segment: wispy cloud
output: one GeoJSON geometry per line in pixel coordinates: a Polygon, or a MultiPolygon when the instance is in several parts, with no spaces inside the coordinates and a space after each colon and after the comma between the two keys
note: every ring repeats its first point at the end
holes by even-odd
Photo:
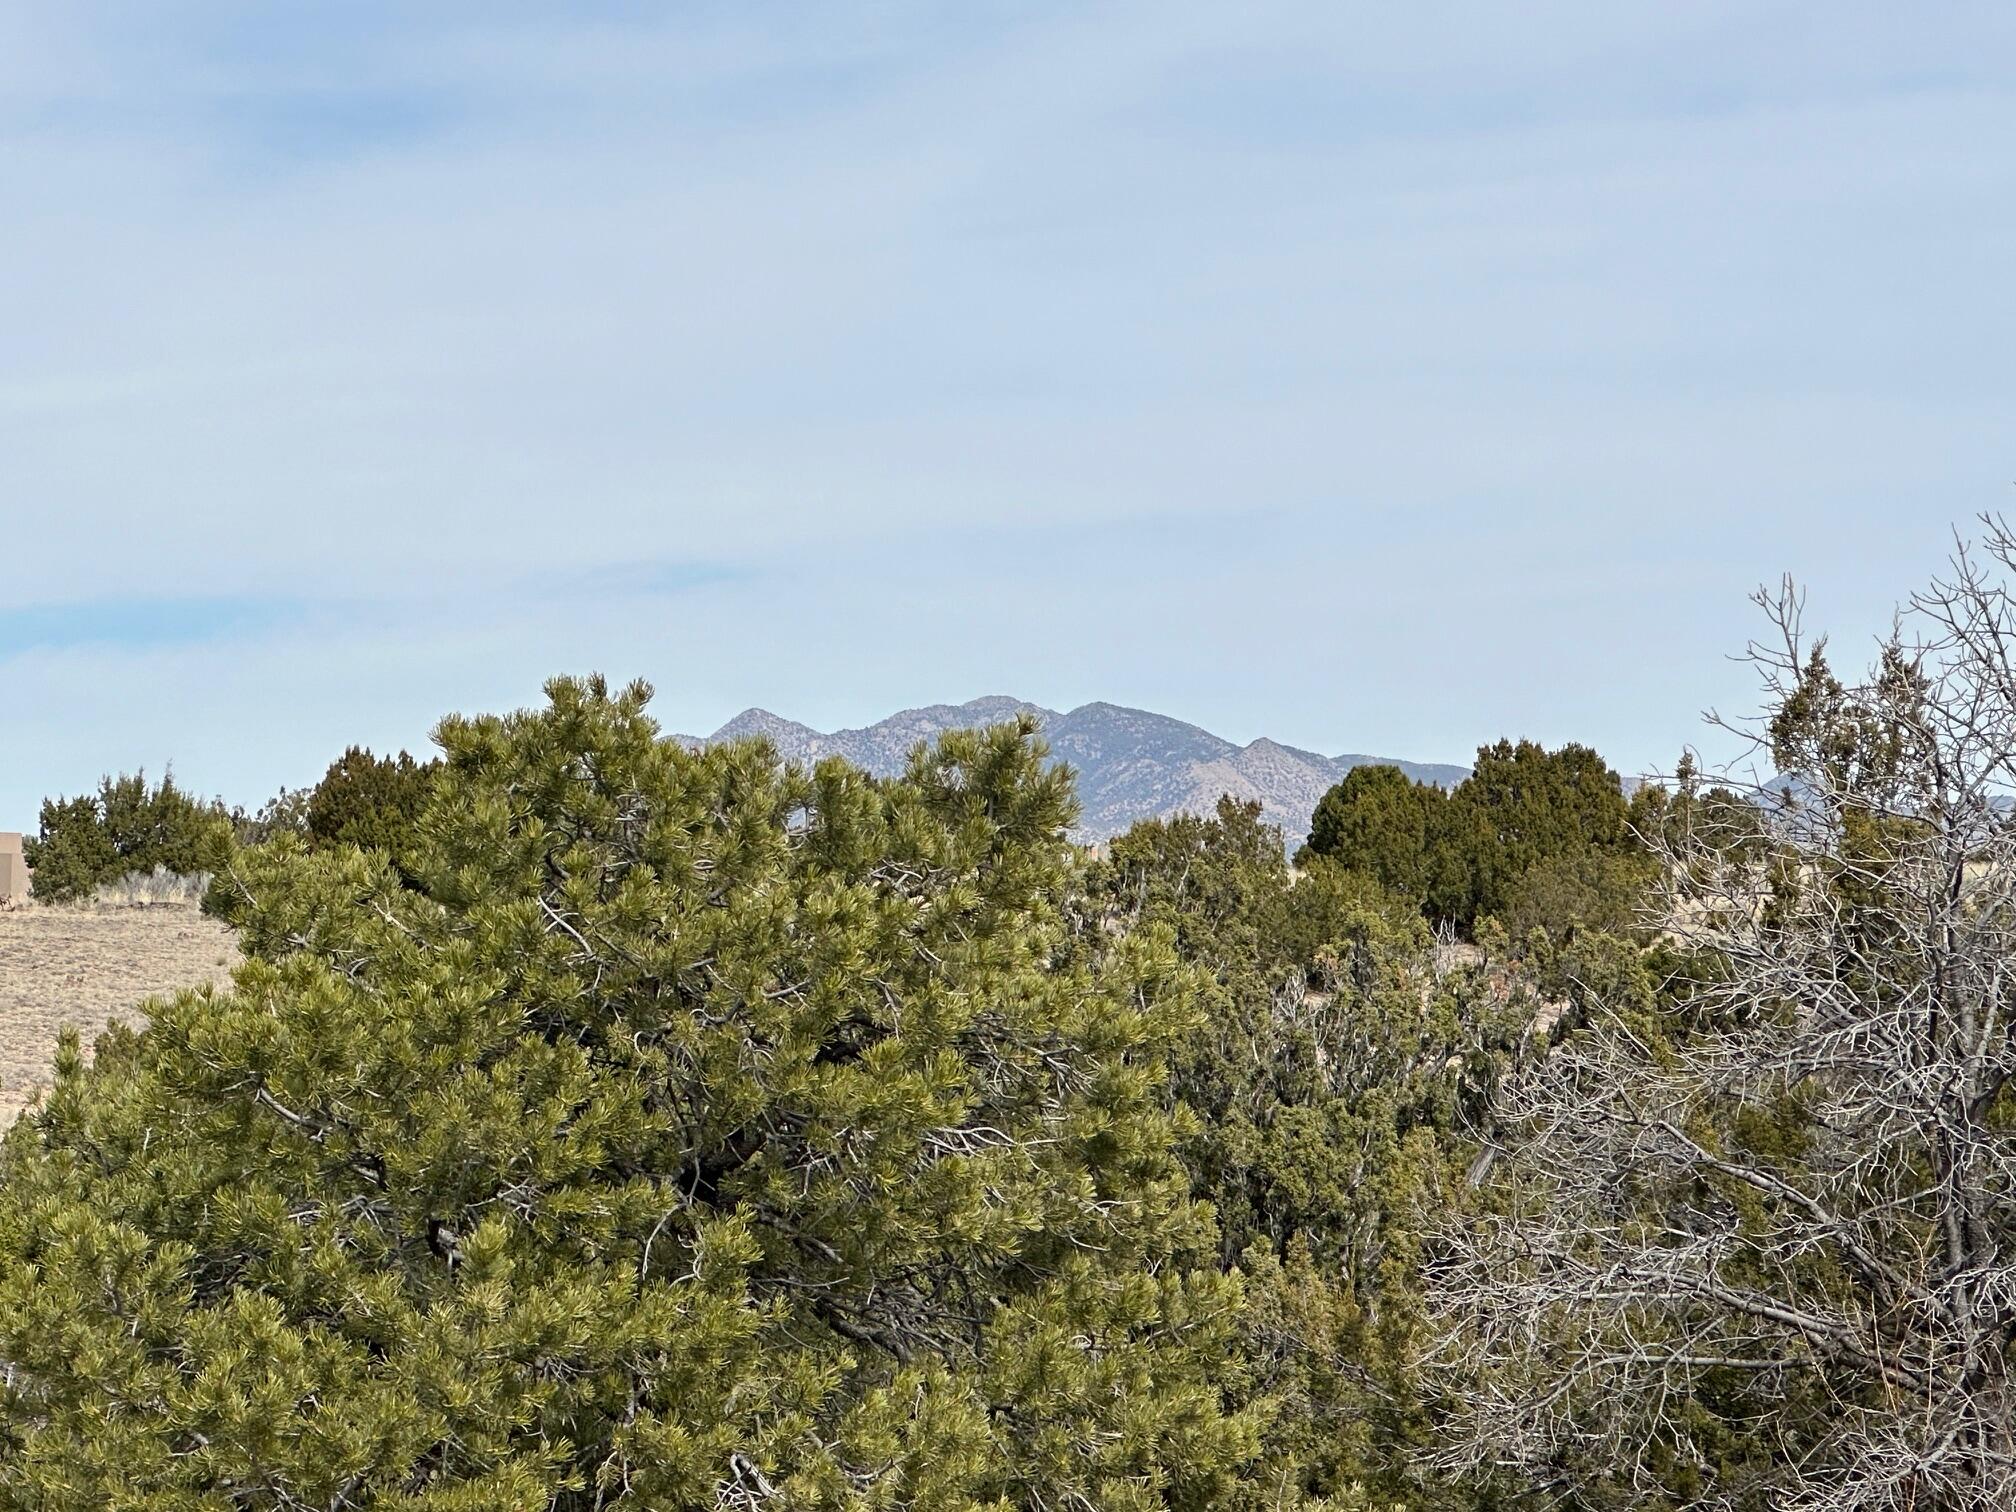
{"type": "Polygon", "coordinates": [[[543,571],[521,578],[519,587],[527,595],[546,601],[573,602],[585,597],[606,598],[654,598],[675,596],[710,585],[747,582],[759,574],[752,566],[728,563],[644,560],[603,564],[557,572],[543,571]]]}
{"type": "Polygon", "coordinates": [[[0,660],[31,651],[76,648],[151,648],[180,645],[266,633],[299,622],[308,607],[298,600],[250,598],[121,598],[0,608],[0,660]]]}

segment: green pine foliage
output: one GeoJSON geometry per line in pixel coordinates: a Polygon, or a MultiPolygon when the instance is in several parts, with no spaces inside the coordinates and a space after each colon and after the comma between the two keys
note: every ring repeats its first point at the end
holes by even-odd
{"type": "Polygon", "coordinates": [[[1388,892],[1318,856],[1290,872],[1276,831],[1260,823],[1258,806],[1224,799],[1215,817],[1143,822],[1118,840],[1091,879],[1090,903],[1131,928],[1168,928],[1204,976],[1202,1021],[1178,1049],[1171,1091],[1197,1118],[1181,1149],[1197,1193],[1212,1200],[1220,1222],[1220,1262],[1247,1277],[1241,1339],[1252,1391],[1265,1410],[1261,1475],[1245,1484],[1231,1506],[1325,1505],[1339,1508],[1467,1504],[1459,1488],[1435,1487],[1417,1472],[1418,1451],[1434,1434],[1434,1406],[1418,1381],[1426,1327],[1419,1274],[1424,1220],[1460,1195],[1478,1116],[1534,1007],[1529,993],[1497,993],[1481,963],[1440,969],[1414,899],[1388,892]]]}
{"type": "Polygon", "coordinates": [[[229,990],[186,992],[105,1038],[90,1066],[68,1042],[54,1093],[0,1148],[0,1507],[221,1509],[1019,1508],[1146,1509],[1281,1504],[1257,1479],[1260,1411],[1241,1359],[1242,1296],[1178,1153],[1197,1133],[1168,1080],[1171,1060],[1199,1029],[1199,977],[1177,956],[1174,920],[1118,927],[1074,904],[1073,796],[1025,724],[948,737],[886,782],[830,760],[807,773],[755,742],[691,753],[658,734],[640,685],[616,693],[596,680],[554,682],[542,710],[443,722],[444,759],[398,875],[382,850],[313,850],[291,835],[236,853],[230,879],[250,960],[229,990]]]}
{"type": "MultiPolygon", "coordinates": [[[[417,824],[431,794],[440,762],[419,763],[403,750],[395,757],[378,757],[363,747],[351,746],[328,769],[314,788],[282,790],[253,813],[233,812],[233,841],[238,848],[269,844],[285,834],[310,850],[361,849],[380,853],[404,881],[413,881],[406,862],[417,842],[417,824]]],[[[242,923],[243,901],[227,877],[216,878],[203,899],[204,910],[234,924],[242,923]]]]}
{"type": "Polygon", "coordinates": [[[143,772],[103,778],[96,794],[44,800],[38,833],[23,843],[27,863],[34,873],[33,891],[38,900],[62,902],[89,898],[101,886],[132,873],[150,873],[158,870],[190,876],[205,870],[231,831],[231,819],[220,804],[202,802],[176,785],[172,773],[151,784],[143,772]]]}
{"type": "MultiPolygon", "coordinates": [[[[1631,933],[1648,863],[1633,837],[1725,822],[1724,794],[1649,789],[1630,805],[1593,752],[1500,744],[1453,795],[1369,766],[1328,794],[1294,867],[1255,804],[1138,825],[1095,861],[1065,841],[1076,800],[1026,723],[948,736],[887,781],[832,760],[802,771],[759,742],[688,752],[647,719],[648,689],[556,680],[541,710],[442,723],[436,763],[348,750],[319,785],[242,816],[210,896],[250,958],[230,989],[183,994],[84,1055],[67,1041],[54,1093],[0,1148],[0,1508],[596,1508],[1481,1509],[1505,1488],[1438,1478],[1426,1466],[1451,1405],[1424,1282],[1451,1215],[1473,1210],[1497,1085],[1536,1055],[1535,1016],[1570,1033],[1595,1003],[1644,1000],[1660,968],[1631,933]],[[1461,921],[1483,946],[1437,944],[1431,924],[1461,921]]],[[[147,810],[132,782],[53,809],[45,829],[96,875],[147,810]]]]}

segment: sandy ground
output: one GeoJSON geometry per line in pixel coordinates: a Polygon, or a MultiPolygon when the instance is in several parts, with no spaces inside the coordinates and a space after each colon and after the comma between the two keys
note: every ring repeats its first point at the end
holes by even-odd
{"type": "Polygon", "coordinates": [[[230,930],[189,905],[131,908],[26,908],[0,911],[0,1129],[9,1124],[47,1081],[59,1026],[75,1024],[88,1046],[109,1022],[134,1016],[135,1007],[148,997],[226,977],[239,958],[230,930]]]}

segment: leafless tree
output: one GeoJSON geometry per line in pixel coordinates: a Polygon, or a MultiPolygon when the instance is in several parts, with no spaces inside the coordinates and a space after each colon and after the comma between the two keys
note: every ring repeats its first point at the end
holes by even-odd
{"type": "Polygon", "coordinates": [[[1667,864],[1660,908],[1671,951],[1689,964],[1676,1007],[1612,1004],[1507,1093],[1484,1211],[1452,1231],[1432,1284],[1448,1327],[1440,1356],[1463,1397],[1439,1458],[1447,1468],[1497,1473],[1543,1500],[1604,1482],[1626,1502],[1675,1489],[1701,1507],[2016,1509],[2016,1408],[2010,1378],[2016,1322],[2016,680],[2016,537],[1990,519],[1980,546],[1958,546],[1949,572],[1903,606],[1866,679],[1843,685],[1801,633],[1801,600],[1791,586],[1758,597],[1774,636],[1750,651],[1766,682],[1766,716],[1745,728],[1784,777],[1718,803],[1686,772],[1655,844],[1667,864]]]}

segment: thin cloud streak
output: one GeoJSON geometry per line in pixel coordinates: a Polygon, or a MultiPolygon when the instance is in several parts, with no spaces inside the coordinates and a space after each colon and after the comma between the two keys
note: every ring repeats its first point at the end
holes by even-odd
{"type": "Polygon", "coordinates": [[[111,648],[146,648],[222,639],[240,640],[284,626],[303,617],[307,606],[298,601],[239,598],[155,599],[116,598],[0,609],[0,661],[30,652],[78,647],[111,648]]]}

